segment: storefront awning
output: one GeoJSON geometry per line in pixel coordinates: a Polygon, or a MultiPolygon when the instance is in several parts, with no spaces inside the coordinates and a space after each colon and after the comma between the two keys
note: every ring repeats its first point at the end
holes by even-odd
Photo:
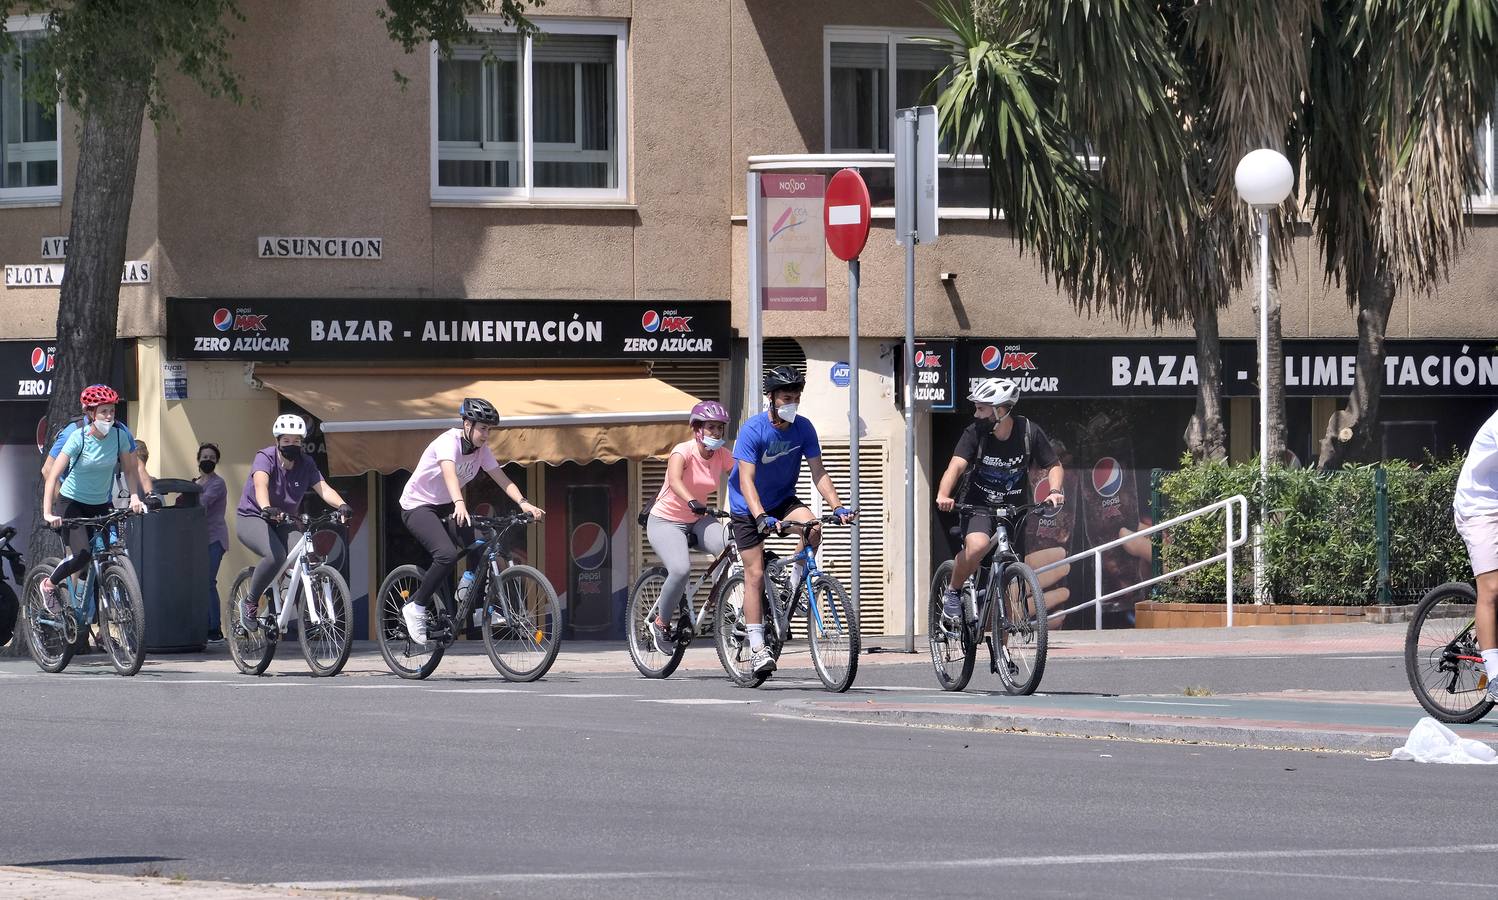
{"type": "Polygon", "coordinates": [[[672,447],[687,437],[686,415],[697,398],[653,378],[640,376],[616,377],[485,378],[437,373],[378,375],[279,374],[269,371],[257,373],[262,383],[322,420],[331,475],[356,475],[371,470],[384,473],[413,468],[425,447],[440,430],[458,425],[456,412],[464,396],[488,398],[501,411],[501,427],[493,431],[489,445],[501,462],[546,463],[634,460],[667,455],[672,447]]]}

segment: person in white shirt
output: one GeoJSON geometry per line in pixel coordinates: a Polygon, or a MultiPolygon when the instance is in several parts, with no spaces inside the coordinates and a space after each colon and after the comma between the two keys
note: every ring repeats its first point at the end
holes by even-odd
{"type": "Polygon", "coordinates": [[[1477,605],[1475,618],[1478,642],[1486,671],[1488,697],[1498,702],[1498,411],[1478,430],[1459,476],[1453,502],[1456,527],[1466,544],[1476,581],[1477,605]]]}

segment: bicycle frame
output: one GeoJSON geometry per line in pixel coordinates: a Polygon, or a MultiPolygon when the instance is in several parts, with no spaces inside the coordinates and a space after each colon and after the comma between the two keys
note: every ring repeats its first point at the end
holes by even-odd
{"type": "MultiPolygon", "coordinates": [[[[473,553],[481,552],[480,563],[473,568],[474,580],[465,598],[459,603],[454,596],[452,587],[447,582],[441,585],[438,592],[444,600],[442,612],[451,614],[455,627],[476,609],[476,599],[484,597],[490,579],[496,579],[515,563],[503,549],[499,539],[510,528],[524,523],[514,518],[495,518],[473,517],[473,528],[482,535],[462,549],[458,560],[465,563],[473,553]]],[[[500,615],[508,617],[505,610],[499,610],[500,615]]]]}
{"type": "MultiPolygon", "coordinates": [[[[826,516],[812,522],[782,522],[783,527],[800,528],[803,532],[803,543],[796,553],[785,561],[785,566],[790,567],[794,578],[794,567],[798,562],[804,566],[804,573],[801,579],[789,587],[790,599],[783,607],[778,603],[764,603],[772,612],[778,634],[785,635],[789,633],[789,623],[804,601],[808,611],[807,616],[809,622],[820,631],[825,630],[820,611],[810,598],[810,586],[814,578],[822,573],[816,559],[815,553],[809,542],[804,540],[805,533],[817,524],[825,524],[835,521],[835,517],[826,516]]],[[[838,629],[842,627],[842,622],[833,622],[838,629]]],[[[838,615],[835,606],[832,614],[838,615]]]]}
{"type": "MultiPolygon", "coordinates": [[[[278,631],[284,633],[289,626],[301,592],[308,598],[314,597],[307,560],[312,551],[312,532],[309,528],[304,530],[294,549],[287,556],[286,561],[275,575],[271,583],[272,612],[278,631]],[[283,598],[281,585],[284,578],[290,583],[288,589],[283,598]]],[[[308,608],[311,620],[315,624],[322,624],[325,618],[316,603],[309,603],[308,608]]]]}
{"type": "Polygon", "coordinates": [[[701,633],[701,624],[706,618],[716,598],[716,587],[732,572],[735,567],[740,565],[736,546],[730,537],[724,550],[717,555],[707,571],[690,583],[682,601],[685,607],[694,634],[701,633]],[[711,585],[709,591],[700,608],[693,612],[693,601],[704,585],[711,585]]]}
{"type": "MultiPolygon", "coordinates": [[[[69,602],[76,614],[74,619],[81,627],[97,622],[100,609],[109,607],[108,595],[99,595],[98,586],[101,582],[104,564],[116,557],[128,558],[128,551],[120,540],[115,525],[115,518],[111,516],[96,524],[86,525],[91,551],[91,559],[81,587],[69,590],[69,602]]],[[[77,576],[73,576],[76,583],[77,576]]]]}

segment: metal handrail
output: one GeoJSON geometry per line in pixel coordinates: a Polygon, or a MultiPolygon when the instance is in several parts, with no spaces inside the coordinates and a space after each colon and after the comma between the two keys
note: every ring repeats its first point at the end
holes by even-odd
{"type": "Polygon", "coordinates": [[[1244,495],[1239,494],[1111,541],[1036,569],[1036,575],[1091,557],[1093,562],[1095,589],[1092,601],[1050,613],[1048,619],[1070,614],[1091,606],[1095,608],[1095,629],[1102,629],[1102,602],[1218,562],[1226,562],[1226,626],[1233,627],[1234,585],[1232,551],[1246,543],[1248,531],[1248,504],[1244,495]],[[1219,511],[1228,510],[1224,525],[1225,547],[1224,551],[1206,559],[1187,565],[1104,595],[1102,589],[1101,554],[1142,537],[1147,537],[1174,526],[1219,511]],[[1236,506],[1238,513],[1238,526],[1235,531],[1232,510],[1236,506]]]}

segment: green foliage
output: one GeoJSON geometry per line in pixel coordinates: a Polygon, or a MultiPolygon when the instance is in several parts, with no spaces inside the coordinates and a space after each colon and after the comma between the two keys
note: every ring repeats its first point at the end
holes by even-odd
{"type": "MultiPolygon", "coordinates": [[[[1376,466],[1356,466],[1332,474],[1308,469],[1272,469],[1269,480],[1271,513],[1264,531],[1265,569],[1271,595],[1276,603],[1363,605],[1378,603],[1379,547],[1376,466]]],[[[1427,588],[1446,581],[1469,579],[1466,550],[1452,523],[1451,502],[1462,459],[1428,460],[1416,466],[1397,460],[1383,465],[1387,485],[1389,576],[1394,602],[1414,602],[1427,588]]],[[[1250,530],[1258,523],[1258,464],[1209,463],[1194,465],[1183,459],[1183,468],[1162,475],[1160,521],[1240,493],[1249,499],[1250,530]]],[[[1161,564],[1165,572],[1220,553],[1223,531],[1222,516],[1207,516],[1168,530],[1160,544],[1161,564]]],[[[1221,602],[1225,592],[1225,566],[1216,564],[1168,581],[1155,590],[1158,599],[1185,602],[1221,602]]],[[[1252,540],[1234,554],[1235,598],[1246,602],[1252,598],[1252,540]]]]}

